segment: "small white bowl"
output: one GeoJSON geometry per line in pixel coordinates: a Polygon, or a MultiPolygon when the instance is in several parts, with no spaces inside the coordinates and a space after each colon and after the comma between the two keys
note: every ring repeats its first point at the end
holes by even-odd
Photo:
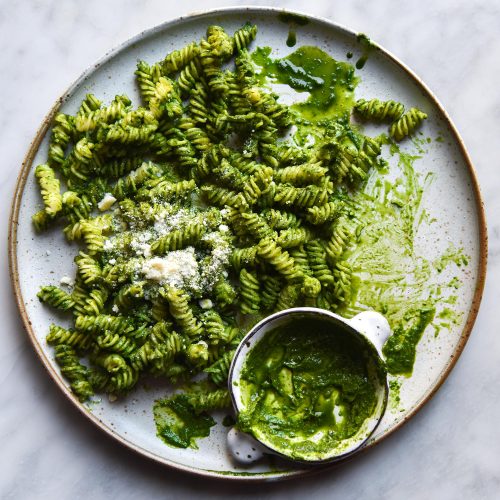
{"type": "Polygon", "coordinates": [[[233,405],[237,414],[245,409],[239,382],[248,354],[267,333],[295,320],[307,318],[324,321],[358,338],[370,354],[372,366],[368,369],[373,369],[376,388],[377,402],[371,417],[367,418],[355,435],[342,441],[342,444],[330,450],[319,458],[315,455],[309,459],[291,457],[273,447],[272,443],[266,441],[264,436],[258,441],[234,427],[229,431],[227,440],[230,453],[239,462],[250,463],[259,459],[266,453],[274,454],[296,461],[309,464],[322,464],[341,460],[355,453],[364,445],[375,430],[382,418],[386,409],[389,389],[387,379],[383,365],[382,348],[391,331],[388,323],[384,316],[374,311],[362,312],[350,320],[326,310],[308,307],[301,307],[284,310],[269,316],[254,326],[243,339],[237,349],[229,371],[228,383],[233,405]]]}

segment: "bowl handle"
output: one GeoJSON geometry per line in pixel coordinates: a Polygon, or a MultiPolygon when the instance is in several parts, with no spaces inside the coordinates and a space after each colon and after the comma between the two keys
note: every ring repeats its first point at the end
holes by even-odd
{"type": "Polygon", "coordinates": [[[388,338],[391,334],[391,329],[387,320],[382,314],[374,311],[365,311],[358,314],[349,320],[348,321],[352,327],[359,331],[363,335],[374,345],[383,360],[382,348],[388,338]]]}
{"type": "Polygon", "coordinates": [[[227,434],[227,444],[228,450],[233,458],[237,461],[243,464],[250,464],[259,460],[264,456],[264,453],[269,454],[275,454],[270,450],[269,450],[251,436],[238,430],[236,427],[232,427],[227,434]]]}

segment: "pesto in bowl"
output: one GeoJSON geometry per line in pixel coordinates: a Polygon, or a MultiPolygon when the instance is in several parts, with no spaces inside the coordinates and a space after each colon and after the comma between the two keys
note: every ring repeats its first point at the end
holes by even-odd
{"type": "Polygon", "coordinates": [[[340,321],[336,322],[320,317],[299,317],[269,329],[248,353],[237,382],[242,404],[238,417],[238,426],[240,430],[252,435],[270,449],[295,460],[313,462],[334,459],[349,453],[362,444],[373,430],[370,421],[380,415],[380,401],[384,398],[385,370],[375,348],[355,330],[340,321]]]}

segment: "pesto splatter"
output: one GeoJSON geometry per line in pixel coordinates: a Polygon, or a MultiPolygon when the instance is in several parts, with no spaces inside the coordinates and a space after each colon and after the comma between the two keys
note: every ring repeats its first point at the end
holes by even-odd
{"type": "Polygon", "coordinates": [[[372,51],[376,46],[370,39],[367,35],[361,33],[357,35],[357,40],[360,45],[362,49],[362,54],[359,58],[355,64],[357,70],[361,70],[365,65],[372,51]]]}
{"type": "Polygon", "coordinates": [[[157,400],[154,405],[153,410],[154,418],[157,430],[157,435],[168,445],[181,448],[197,448],[196,442],[196,438],[207,437],[210,433],[210,428],[216,423],[214,419],[206,413],[196,414],[184,395],[178,395],[172,398],[157,400]]]}
{"type": "Polygon", "coordinates": [[[294,29],[290,28],[286,42],[286,45],[289,47],[293,47],[296,45],[297,41],[296,31],[294,29]]]}
{"type": "MultiPolygon", "coordinates": [[[[414,247],[415,238],[421,224],[428,221],[422,206],[422,197],[425,189],[433,180],[433,175],[419,176],[414,168],[414,163],[423,157],[419,154],[403,153],[398,146],[391,144],[389,148],[390,155],[398,157],[398,162],[394,179],[385,173],[374,171],[362,193],[354,195],[351,201],[354,217],[358,224],[356,232],[358,236],[354,244],[343,254],[341,265],[351,272],[351,297],[337,312],[350,318],[365,309],[374,309],[386,315],[393,331],[384,348],[389,373],[411,375],[416,355],[416,348],[427,326],[433,324],[435,329],[449,328],[453,323],[448,317],[444,320],[441,316],[446,303],[456,302],[456,290],[460,283],[456,279],[448,284],[437,285],[436,275],[451,263],[464,264],[467,260],[462,251],[453,247],[434,262],[417,253],[414,247]]],[[[449,308],[447,313],[457,324],[460,317],[449,308]]]]}
{"type": "Polygon", "coordinates": [[[298,92],[309,92],[309,98],[304,102],[293,104],[292,108],[303,118],[311,122],[317,122],[323,119],[331,119],[348,118],[354,103],[354,90],[357,83],[353,66],[347,63],[337,61],[319,48],[312,46],[303,46],[284,58],[275,60],[270,57],[271,49],[267,47],[258,49],[251,54],[254,61],[261,69],[261,76],[278,83],[286,84],[298,92]]]}
{"type": "Polygon", "coordinates": [[[389,396],[388,407],[391,412],[401,412],[405,410],[401,408],[401,397],[400,390],[401,392],[402,381],[396,378],[389,381],[389,396]]]}

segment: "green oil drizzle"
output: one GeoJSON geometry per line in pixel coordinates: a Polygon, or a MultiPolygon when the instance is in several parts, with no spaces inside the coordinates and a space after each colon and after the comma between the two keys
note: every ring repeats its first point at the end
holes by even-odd
{"type": "Polygon", "coordinates": [[[277,15],[280,22],[287,23],[292,24],[292,23],[300,26],[304,26],[308,24],[309,23],[309,19],[305,16],[300,15],[291,13],[283,12],[277,15]]]}
{"type": "Polygon", "coordinates": [[[354,89],[357,82],[353,66],[347,63],[337,61],[319,48],[311,46],[302,46],[286,57],[281,59],[274,59],[270,57],[271,49],[267,47],[257,49],[252,55],[254,62],[261,67],[261,78],[267,78],[277,83],[286,84],[298,92],[309,92],[309,97],[305,102],[293,104],[292,107],[304,120],[315,121],[326,119],[348,118],[354,103],[354,89]]]}
{"type": "Polygon", "coordinates": [[[361,33],[357,35],[357,40],[360,45],[362,49],[362,54],[357,61],[355,65],[358,70],[362,69],[365,65],[372,51],[376,46],[366,35],[361,33]]]}
{"type": "Polygon", "coordinates": [[[286,45],[289,47],[293,47],[296,45],[297,41],[296,32],[294,29],[290,28],[286,42],[286,45]]]}
{"type": "Polygon", "coordinates": [[[278,15],[279,20],[284,23],[289,24],[289,29],[288,36],[285,44],[289,47],[294,47],[297,42],[297,37],[296,28],[300,26],[304,26],[308,24],[309,20],[307,17],[295,14],[283,12],[278,15]]]}
{"type": "Polygon", "coordinates": [[[463,248],[456,248],[451,244],[446,251],[437,259],[433,263],[435,269],[439,272],[441,272],[451,264],[454,264],[458,267],[466,266],[469,262],[469,258],[464,252],[463,248]]]}

